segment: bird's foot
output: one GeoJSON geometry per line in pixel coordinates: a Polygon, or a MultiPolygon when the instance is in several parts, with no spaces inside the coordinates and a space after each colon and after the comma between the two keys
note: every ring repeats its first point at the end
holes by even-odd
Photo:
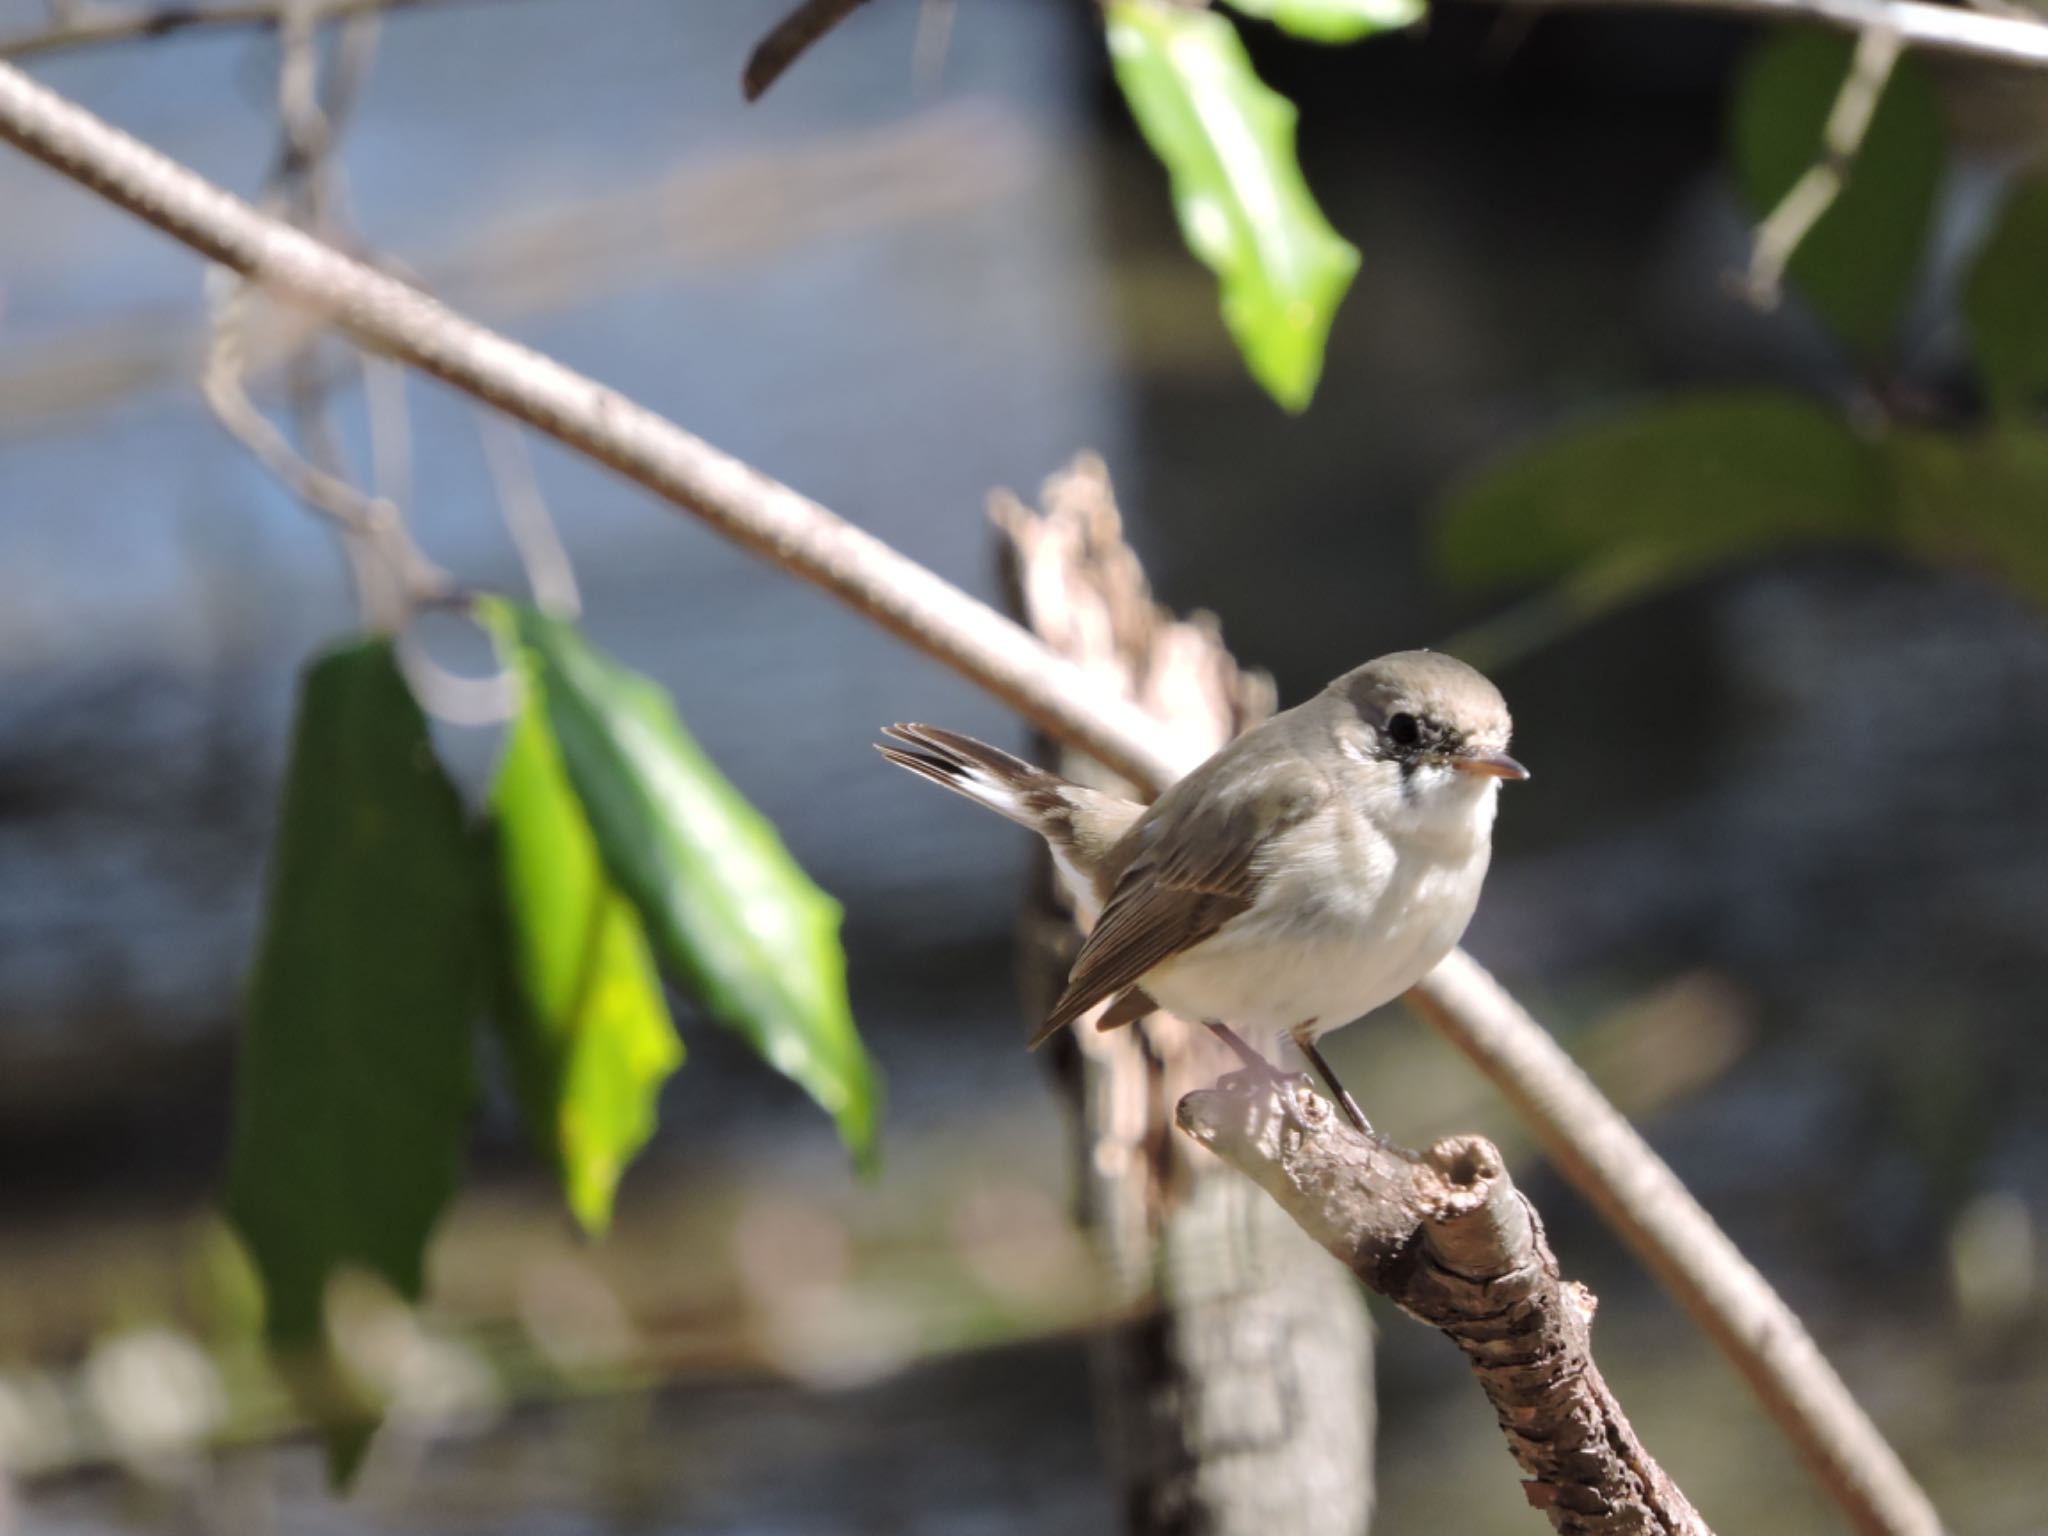
{"type": "Polygon", "coordinates": [[[1295,1034],[1296,1043],[1317,1072],[1332,1097],[1343,1111],[1352,1126],[1362,1134],[1372,1137],[1376,1134],[1354,1098],[1338,1079],[1314,1042],[1313,1036],[1304,1031],[1295,1034]]]}
{"type": "Polygon", "coordinates": [[[1274,1086],[1290,1093],[1297,1087],[1314,1091],[1306,1075],[1285,1070],[1270,1061],[1226,1024],[1210,1020],[1207,1026],[1220,1042],[1228,1046],[1241,1063],[1241,1068],[1220,1080],[1220,1085],[1242,1081],[1257,1084],[1274,1086]]]}
{"type": "MultiPolygon", "coordinates": [[[[1297,1034],[1296,1042],[1318,1073],[1331,1097],[1353,1127],[1362,1134],[1372,1136],[1377,1134],[1353,1097],[1337,1078],[1309,1035],[1297,1034]]],[[[1243,1075],[1256,1080],[1287,1084],[1304,1079],[1298,1074],[1284,1071],[1269,1061],[1226,1024],[1210,1020],[1207,1026],[1243,1063],[1243,1075]]]]}

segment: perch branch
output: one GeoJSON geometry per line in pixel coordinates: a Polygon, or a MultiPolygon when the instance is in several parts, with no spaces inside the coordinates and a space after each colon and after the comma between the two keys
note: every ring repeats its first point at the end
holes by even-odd
{"type": "Polygon", "coordinates": [[[1561,1172],[1597,1209],[1728,1356],[1803,1459],[1860,1532],[1940,1536],[1943,1526],[1931,1503],[1827,1361],[1808,1331],[1628,1121],[1497,981],[1463,951],[1455,951],[1407,998],[1411,1005],[1475,1064],[1529,1124],[1561,1172]]]}
{"type": "Polygon", "coordinates": [[[1419,1154],[1344,1125],[1303,1077],[1278,1078],[1237,1072],[1217,1086],[1183,1096],[1177,1114],[1181,1129],[1266,1190],[1292,1219],[1376,1292],[1449,1337],[1461,1350],[1493,1407],[1512,1455],[1525,1473],[1525,1497],[1567,1536],[1711,1536],[1709,1528],[1640,1442],[1594,1362],[1589,1341],[1594,1299],[1581,1287],[1564,1281],[1534,1211],[1515,1188],[1494,1145],[1471,1135],[1448,1138],[1419,1154]]]}
{"type": "MultiPolygon", "coordinates": [[[[1154,792],[1192,765],[1147,714],[960,589],[812,501],[611,390],[459,316],[425,295],[257,211],[8,66],[0,63],[0,137],[210,258],[315,311],[369,347],[415,366],[599,462],[842,601],[988,691],[1043,729],[1154,792]]],[[[1538,1024],[1470,958],[1457,951],[1411,996],[1531,1120],[1549,1151],[1651,1266],[1724,1343],[1771,1412],[1789,1426],[1813,1473],[1861,1532],[1885,1536],[1934,1536],[1941,1526],[1925,1496],[1826,1364],[1797,1320],[1696,1202],[1538,1024]],[[1718,1317],[1712,1309],[1731,1296],[1743,1299],[1741,1313],[1718,1317]],[[1807,1423],[1816,1405],[1832,1410],[1807,1423]]]]}

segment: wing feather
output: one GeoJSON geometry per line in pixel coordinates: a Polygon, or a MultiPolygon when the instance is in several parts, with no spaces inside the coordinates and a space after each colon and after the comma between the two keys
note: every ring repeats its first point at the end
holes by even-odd
{"type": "Polygon", "coordinates": [[[1271,839],[1314,813],[1329,797],[1325,779],[1297,758],[1284,757],[1246,772],[1229,749],[1171,788],[1127,834],[1121,851],[1128,861],[1072,968],[1067,986],[1032,1043],[1039,1044],[1102,1001],[1134,986],[1152,969],[1214,935],[1226,922],[1252,908],[1265,875],[1260,856],[1271,839]]]}

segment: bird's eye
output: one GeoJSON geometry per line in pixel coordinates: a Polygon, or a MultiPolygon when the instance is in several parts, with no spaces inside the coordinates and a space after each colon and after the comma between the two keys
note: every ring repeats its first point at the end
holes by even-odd
{"type": "Polygon", "coordinates": [[[1386,719],[1385,732],[1393,742],[1402,747],[1412,747],[1419,742],[1421,732],[1416,716],[1402,711],[1386,719]]]}

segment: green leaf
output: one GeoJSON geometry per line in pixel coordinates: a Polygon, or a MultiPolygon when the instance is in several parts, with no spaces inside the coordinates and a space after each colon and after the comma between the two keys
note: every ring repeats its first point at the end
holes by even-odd
{"type": "Polygon", "coordinates": [[[516,635],[531,676],[538,677],[556,744],[607,870],[638,911],[659,954],[712,1016],[735,1031],[832,1114],[848,1147],[864,1162],[873,1155],[879,1094],[875,1074],[854,1026],[847,994],[838,905],[808,880],[768,823],[719,773],[685,732],[663,690],[594,650],[571,625],[508,603],[495,620],[516,635]]]}
{"type": "MultiPolygon", "coordinates": [[[[659,1088],[681,1063],[684,1054],[668,1011],[641,917],[607,874],[585,815],[566,774],[550,721],[544,681],[529,660],[522,667],[526,691],[491,792],[491,843],[501,903],[500,1005],[494,1010],[529,1130],[558,1169],[571,1210],[587,1231],[598,1235],[609,1225],[617,1184],[627,1164],[654,1133],[659,1088]]],[[[516,636],[501,604],[488,608],[507,651],[517,651],[516,636]]]]}
{"type": "MultiPolygon", "coordinates": [[[[435,758],[423,718],[398,672],[389,643],[380,639],[331,652],[309,668],[303,680],[262,937],[242,1037],[226,1207],[262,1278],[268,1338],[289,1360],[324,1361],[324,1297],[329,1280],[348,1267],[374,1273],[407,1299],[419,1298],[428,1235],[454,1190],[474,1090],[472,1015],[478,988],[477,888],[459,800],[435,758]]],[[[361,1420],[347,1428],[343,1456],[361,1443],[361,1420]]],[[[310,1363],[307,1384],[324,1379],[325,1367],[310,1363]]]]}
{"type": "Polygon", "coordinates": [[[1377,33],[1407,27],[1426,14],[1426,0],[1228,0],[1235,11],[1270,22],[1295,37],[1323,44],[1347,44],[1377,33]]]}
{"type": "Polygon", "coordinates": [[[2011,416],[2036,414],[2048,400],[2048,171],[2038,171],[2012,187],[1995,227],[1974,262],[1964,294],[1964,310],[1987,397],[1996,413],[2011,416]]]}
{"type": "MultiPolygon", "coordinates": [[[[1881,356],[1890,343],[1922,260],[1944,153],[1942,127],[1934,92],[1914,57],[1898,59],[1840,195],[1804,238],[1788,265],[1789,276],[1818,313],[1864,357],[1881,356]]],[[[1773,33],[1749,60],[1738,88],[1732,124],[1733,156],[1740,186],[1758,217],[1766,215],[1823,154],[1822,128],[1850,67],[1854,40],[1800,28],[1773,33]]]]}
{"type": "Polygon", "coordinates": [[[1330,324],[1359,264],[1358,252],[1331,229],[1309,192],[1294,155],[1295,108],[1258,81],[1235,28],[1219,14],[1145,0],[1112,0],[1106,9],[1108,44],[1116,77],[1144,137],[1168,169],[1177,216],[1187,245],[1219,278],[1222,316],[1253,376],[1284,408],[1298,412],[1309,404],[1320,376],[1330,324]]]}
{"type": "Polygon", "coordinates": [[[1483,471],[1454,489],[1441,511],[1437,555],[1447,576],[1473,587],[1524,585],[1565,575],[1606,587],[1615,597],[1728,560],[1791,543],[1873,536],[1884,527],[1885,490],[1872,450],[1833,414],[1793,396],[1757,392],[1692,397],[1558,434],[1483,471]]]}
{"type": "Polygon", "coordinates": [[[1910,552],[1932,562],[1980,567],[2041,603],[2048,603],[2048,434],[2015,426],[2005,426],[1972,438],[1903,428],[1888,433],[1881,446],[1895,488],[1899,538],[1910,552]]]}

